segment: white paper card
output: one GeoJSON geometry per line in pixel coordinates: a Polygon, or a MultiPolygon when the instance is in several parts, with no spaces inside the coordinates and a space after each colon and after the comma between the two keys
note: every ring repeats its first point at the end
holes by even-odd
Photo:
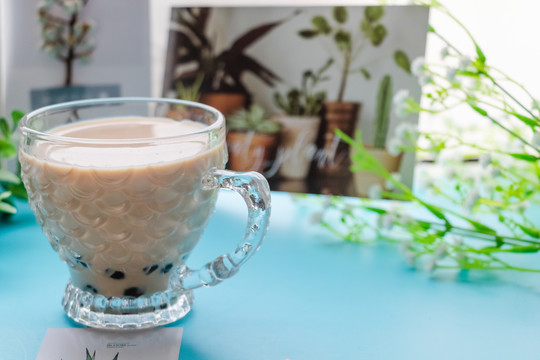
{"type": "Polygon", "coordinates": [[[136,331],[114,331],[80,328],[59,328],[57,329],[48,329],[36,360],[87,360],[87,350],[90,358],[94,360],[174,360],[178,360],[183,328],[160,328],[136,331]]]}

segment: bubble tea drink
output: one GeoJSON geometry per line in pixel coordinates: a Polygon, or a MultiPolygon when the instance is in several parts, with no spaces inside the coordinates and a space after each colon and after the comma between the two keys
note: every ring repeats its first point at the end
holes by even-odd
{"type": "Polygon", "coordinates": [[[248,257],[258,248],[266,230],[270,203],[267,181],[257,173],[234,173],[223,170],[227,159],[224,122],[220,112],[200,104],[162,99],[106,99],[74,102],[41,109],[27,115],[21,122],[20,158],[23,180],[28,191],[30,204],[53,248],[69,266],[71,277],[64,294],[63,304],[68,316],[81,323],[93,327],[126,329],[151,327],[172,322],[184,316],[191,309],[193,289],[203,285],[214,285],[233,275],[248,257]],[[200,238],[214,209],[219,187],[239,192],[248,206],[248,231],[233,253],[223,255],[197,270],[187,268],[185,261],[200,238]]]}

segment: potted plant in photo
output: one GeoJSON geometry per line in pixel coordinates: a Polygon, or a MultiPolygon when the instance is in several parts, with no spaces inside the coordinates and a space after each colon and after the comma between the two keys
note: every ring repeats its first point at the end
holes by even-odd
{"type": "Polygon", "coordinates": [[[173,14],[173,22],[176,26],[171,27],[171,38],[175,39],[173,44],[168,44],[175,49],[169,52],[169,56],[173,56],[172,64],[174,69],[181,69],[177,76],[169,76],[173,83],[165,83],[166,87],[175,87],[178,81],[189,87],[196,82],[198,74],[203,74],[204,78],[200,87],[200,101],[218,109],[226,116],[230,115],[251,103],[251,96],[242,78],[244,74],[249,73],[270,86],[280,79],[277,75],[252,56],[247,54],[246,50],[275,28],[286,21],[286,19],[265,23],[250,29],[239,36],[226,48],[218,51],[217,47],[207,30],[212,8],[177,8],[173,14]]]}
{"type": "MultiPolygon", "coordinates": [[[[372,145],[366,144],[364,148],[390,173],[397,173],[400,168],[403,152],[397,154],[391,153],[387,150],[387,140],[389,129],[390,118],[393,89],[392,79],[389,75],[385,75],[380,82],[377,94],[376,106],[374,122],[375,127],[372,145]]],[[[381,177],[367,171],[357,171],[353,173],[355,191],[360,196],[367,197],[370,191],[374,186],[386,190],[385,180],[381,177]]]]}
{"type": "Polygon", "coordinates": [[[276,151],[282,126],[279,122],[269,119],[263,108],[253,103],[248,109],[241,109],[231,116],[227,118],[227,129],[228,127],[227,140],[229,155],[228,168],[237,171],[255,171],[262,172],[272,164],[276,151]]]}
{"type": "MultiPolygon", "coordinates": [[[[358,23],[353,25],[353,30],[346,28],[349,18],[349,13],[346,7],[338,6],[332,8],[332,15],[329,19],[322,15],[314,16],[311,21],[313,27],[301,30],[299,34],[303,39],[324,38],[330,38],[339,56],[339,61],[333,62],[339,67],[340,77],[338,93],[335,101],[325,101],[324,106],[324,119],[322,128],[322,145],[328,156],[328,161],[324,164],[319,164],[320,170],[328,174],[342,175],[348,171],[349,160],[347,146],[342,142],[336,145],[335,129],[339,129],[351,137],[356,127],[361,104],[357,102],[345,101],[345,95],[349,76],[356,73],[362,74],[366,79],[370,79],[370,72],[364,67],[360,66],[356,63],[361,52],[369,45],[377,47],[382,44],[387,35],[387,29],[381,22],[385,12],[384,6],[369,6],[365,8],[363,19],[358,23]],[[340,160],[336,160],[335,153],[342,154],[340,160]]],[[[409,69],[408,60],[403,51],[397,51],[394,56],[399,66],[409,69]]]]}
{"type": "Polygon", "coordinates": [[[279,157],[280,165],[278,173],[280,177],[287,179],[305,179],[309,172],[311,161],[316,150],[315,142],[321,121],[320,114],[326,95],[326,91],[316,91],[315,89],[320,82],[329,79],[324,74],[334,61],[329,59],[325,65],[316,71],[306,70],[303,74],[300,88],[296,87],[289,90],[286,94],[274,93],[274,102],[284,113],[277,115],[276,120],[283,125],[279,157]]]}

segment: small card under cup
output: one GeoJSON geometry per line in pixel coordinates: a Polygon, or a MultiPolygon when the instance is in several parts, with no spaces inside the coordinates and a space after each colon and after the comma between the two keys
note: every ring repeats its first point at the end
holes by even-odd
{"type": "Polygon", "coordinates": [[[81,328],[54,328],[47,331],[36,360],[128,360],[178,360],[183,328],[159,328],[136,331],[115,331],[81,328]]]}

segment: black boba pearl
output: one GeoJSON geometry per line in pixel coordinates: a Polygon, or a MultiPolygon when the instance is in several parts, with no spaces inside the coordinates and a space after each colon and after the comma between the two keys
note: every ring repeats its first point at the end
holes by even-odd
{"type": "Polygon", "coordinates": [[[137,287],[131,287],[126,289],[125,289],[123,294],[124,296],[135,297],[139,297],[143,295],[144,295],[144,291],[141,289],[137,287]]]}
{"type": "Polygon", "coordinates": [[[118,271],[110,269],[106,269],[105,272],[105,273],[109,275],[109,277],[113,279],[120,280],[125,278],[125,273],[121,271],[118,271]]]}
{"type": "Polygon", "coordinates": [[[159,306],[159,309],[164,309],[168,308],[168,304],[166,303],[162,304],[159,306]]]}
{"type": "Polygon", "coordinates": [[[172,263],[168,263],[170,264],[166,264],[161,270],[161,273],[165,274],[169,272],[172,269],[173,265],[172,263]]]}
{"type": "Polygon", "coordinates": [[[152,273],[156,270],[157,270],[159,266],[157,264],[153,264],[155,265],[147,266],[142,269],[143,271],[146,275],[150,275],[152,273]]]}
{"type": "Polygon", "coordinates": [[[97,289],[93,286],[89,284],[84,287],[84,289],[85,291],[90,292],[94,294],[97,294],[98,293],[97,289]]]}

